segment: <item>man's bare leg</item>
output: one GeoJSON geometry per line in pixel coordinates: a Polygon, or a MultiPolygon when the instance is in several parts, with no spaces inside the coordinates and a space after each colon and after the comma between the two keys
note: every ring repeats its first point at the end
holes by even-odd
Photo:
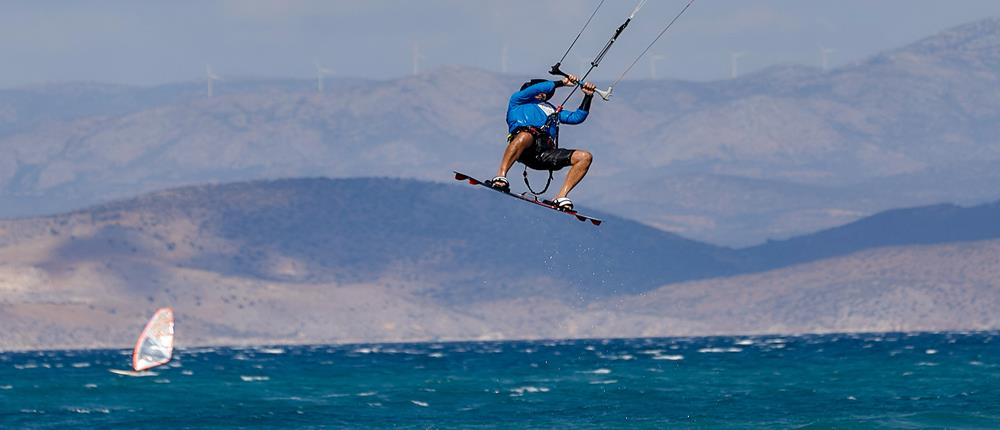
{"type": "Polygon", "coordinates": [[[509,170],[524,151],[534,143],[534,137],[528,132],[519,132],[509,143],[505,151],[496,176],[506,177],[509,170]]]}
{"type": "Polygon", "coordinates": [[[592,153],[582,150],[575,150],[571,156],[571,167],[567,175],[563,185],[556,198],[561,198],[566,197],[571,190],[580,182],[587,173],[592,162],[592,153]]]}

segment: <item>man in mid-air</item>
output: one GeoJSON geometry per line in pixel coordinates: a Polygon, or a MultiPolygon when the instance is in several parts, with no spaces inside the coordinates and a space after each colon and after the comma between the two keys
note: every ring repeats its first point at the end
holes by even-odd
{"type": "Polygon", "coordinates": [[[560,190],[553,202],[559,210],[573,211],[573,203],[567,196],[586,174],[592,162],[592,154],[584,150],[558,148],[558,124],[580,124],[587,118],[596,86],[589,82],[582,86],[584,97],[578,111],[558,111],[558,123],[549,118],[557,112],[557,108],[548,102],[554,94],[556,88],[563,86],[577,85],[577,77],[572,74],[560,81],[552,81],[541,79],[534,79],[523,84],[520,90],[510,97],[506,118],[509,129],[508,144],[495,178],[490,181],[490,186],[509,192],[509,182],[506,177],[508,171],[517,160],[532,169],[556,171],[570,165],[570,169],[560,190]]]}

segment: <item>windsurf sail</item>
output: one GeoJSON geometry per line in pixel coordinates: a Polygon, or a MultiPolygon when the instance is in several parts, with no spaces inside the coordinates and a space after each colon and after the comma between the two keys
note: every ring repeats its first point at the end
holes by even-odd
{"type": "Polygon", "coordinates": [[[160,308],[153,316],[146,325],[136,343],[133,353],[133,369],[138,372],[146,370],[169,362],[172,356],[174,329],[174,320],[172,308],[160,308]]]}

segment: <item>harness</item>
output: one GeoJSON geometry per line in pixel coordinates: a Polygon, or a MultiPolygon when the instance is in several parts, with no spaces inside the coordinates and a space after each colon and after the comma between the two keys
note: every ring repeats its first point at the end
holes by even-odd
{"type": "MultiPolygon", "coordinates": [[[[545,124],[541,127],[526,126],[517,128],[508,135],[508,143],[520,132],[527,132],[532,135],[535,145],[549,150],[558,148],[558,132],[560,107],[555,112],[547,116],[545,124]],[[554,127],[555,129],[554,135],[548,132],[554,127]]],[[[540,191],[535,191],[530,184],[527,171],[528,166],[523,163],[524,167],[522,173],[524,182],[530,193],[536,196],[546,193],[550,186],[554,176],[554,171],[549,169],[547,179],[544,188],[540,191]]]]}

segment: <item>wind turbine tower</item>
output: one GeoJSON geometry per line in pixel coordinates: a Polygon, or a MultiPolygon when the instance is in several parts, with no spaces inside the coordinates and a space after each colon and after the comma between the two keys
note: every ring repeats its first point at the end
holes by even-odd
{"type": "Polygon", "coordinates": [[[501,59],[500,63],[502,73],[508,73],[508,46],[505,42],[502,47],[501,54],[501,59]]]}
{"type": "Polygon", "coordinates": [[[651,55],[649,60],[650,68],[650,75],[651,79],[656,79],[657,77],[656,63],[665,59],[665,56],[658,54],[651,55]]]}
{"type": "Polygon", "coordinates": [[[222,80],[219,76],[214,73],[210,65],[206,65],[207,97],[211,97],[214,95],[213,88],[213,82],[217,80],[222,80]]]}
{"type": "Polygon", "coordinates": [[[419,43],[415,42],[414,41],[412,49],[412,71],[413,75],[419,74],[420,70],[420,61],[424,58],[420,50],[419,43]]]}
{"type": "Polygon", "coordinates": [[[324,92],[324,77],[335,72],[331,69],[325,68],[317,61],[313,64],[315,64],[317,76],[317,90],[320,94],[324,92]]]}
{"type": "Polygon", "coordinates": [[[833,49],[829,48],[821,48],[821,66],[823,71],[827,71],[829,67],[829,57],[831,53],[837,52],[833,49]]]}
{"type": "Polygon", "coordinates": [[[748,54],[744,51],[740,51],[738,52],[733,52],[730,54],[731,64],[731,78],[737,78],[739,75],[739,60],[748,54]]]}
{"type": "Polygon", "coordinates": [[[581,55],[574,54],[574,56],[579,63],[579,69],[576,71],[578,78],[582,78],[583,74],[588,70],[591,65],[591,60],[585,58],[580,56],[581,55]]]}

